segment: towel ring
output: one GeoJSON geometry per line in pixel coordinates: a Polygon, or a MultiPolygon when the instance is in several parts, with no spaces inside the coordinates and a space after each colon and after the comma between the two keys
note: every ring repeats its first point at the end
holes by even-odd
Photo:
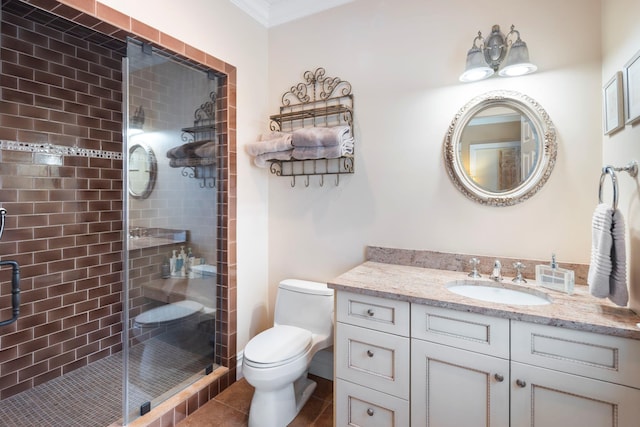
{"type": "Polygon", "coordinates": [[[599,186],[599,194],[598,192],[599,203],[603,203],[602,196],[602,190],[604,181],[606,176],[610,174],[613,188],[613,201],[612,206],[614,210],[617,209],[618,201],[618,188],[617,177],[614,168],[610,166],[606,166],[602,168],[599,186]]]}
{"type": "Polygon", "coordinates": [[[616,167],[608,165],[603,167],[600,179],[599,188],[599,203],[603,203],[602,200],[602,188],[604,180],[606,175],[610,175],[612,180],[613,190],[613,201],[612,205],[614,210],[617,209],[618,201],[618,187],[616,171],[623,172],[627,172],[631,177],[636,178],[638,175],[638,162],[634,160],[624,166],[620,167],[616,167]]]}

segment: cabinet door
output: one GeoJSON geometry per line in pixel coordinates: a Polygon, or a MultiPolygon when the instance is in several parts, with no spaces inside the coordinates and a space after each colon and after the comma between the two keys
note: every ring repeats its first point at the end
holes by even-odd
{"type": "Polygon", "coordinates": [[[411,387],[411,426],[446,427],[509,427],[509,360],[494,357],[420,340],[413,339],[411,353],[412,382],[411,387]]]}
{"type": "Polygon", "coordinates": [[[547,427],[551,426],[574,427],[631,427],[640,425],[640,390],[615,384],[519,363],[511,362],[511,399],[512,403],[511,420],[511,427],[547,427]]]}

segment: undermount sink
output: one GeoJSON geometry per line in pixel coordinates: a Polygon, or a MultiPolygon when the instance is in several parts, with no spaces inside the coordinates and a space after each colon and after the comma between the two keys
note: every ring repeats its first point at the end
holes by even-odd
{"type": "Polygon", "coordinates": [[[514,305],[546,305],[552,302],[545,293],[536,291],[531,289],[514,289],[513,285],[474,280],[455,280],[446,284],[446,286],[449,291],[459,295],[478,300],[503,304],[514,305]]]}

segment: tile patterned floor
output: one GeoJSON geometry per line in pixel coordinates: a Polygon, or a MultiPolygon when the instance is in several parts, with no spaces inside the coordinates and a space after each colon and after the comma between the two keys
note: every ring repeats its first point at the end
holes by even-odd
{"type": "MultiPolygon", "coordinates": [[[[245,379],[241,379],[232,385],[178,424],[177,427],[246,427],[248,423],[248,416],[250,404],[254,389],[245,379]]],[[[325,379],[310,375],[312,379],[318,383],[316,390],[296,418],[287,427],[333,427],[333,382],[325,379]]]]}
{"type": "MultiPolygon", "coordinates": [[[[15,427],[103,427],[109,425],[122,417],[122,356],[120,353],[105,358],[0,402],[0,426],[15,427]]],[[[205,357],[199,348],[196,354],[184,349],[184,339],[165,335],[154,338],[132,347],[130,355],[130,375],[131,383],[129,400],[131,408],[137,408],[143,403],[162,395],[175,386],[191,379],[194,375],[202,373],[205,366],[211,362],[211,357],[205,357]]]]}

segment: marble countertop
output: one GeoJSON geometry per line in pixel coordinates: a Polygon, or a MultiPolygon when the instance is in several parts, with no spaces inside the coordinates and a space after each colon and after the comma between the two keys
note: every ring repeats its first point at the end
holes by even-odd
{"type": "Polygon", "coordinates": [[[517,289],[521,287],[544,293],[551,299],[552,304],[535,306],[521,306],[486,302],[458,295],[446,289],[446,285],[449,281],[470,279],[465,272],[453,271],[367,261],[328,282],[329,287],[339,291],[346,291],[464,311],[511,319],[629,338],[640,340],[640,317],[627,308],[617,306],[606,299],[598,299],[589,294],[587,286],[576,284],[574,293],[570,295],[538,286],[534,283],[515,285],[506,276],[502,282],[493,282],[485,277],[480,279],[492,284],[517,289]]]}

